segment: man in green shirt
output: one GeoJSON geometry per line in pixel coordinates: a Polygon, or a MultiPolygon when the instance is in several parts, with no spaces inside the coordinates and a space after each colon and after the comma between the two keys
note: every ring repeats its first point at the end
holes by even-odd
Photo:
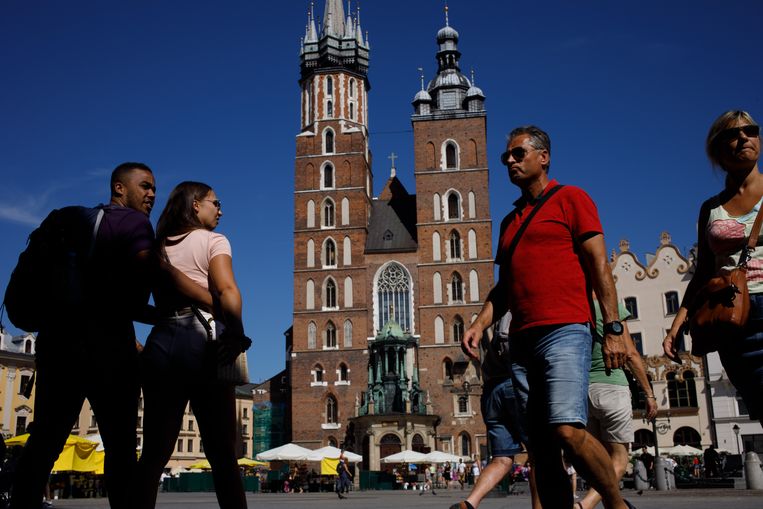
{"type": "MultiPolygon", "coordinates": [[[[624,475],[628,462],[628,447],[634,438],[632,420],[631,395],[627,378],[622,368],[608,370],[605,366],[602,354],[603,320],[598,301],[594,300],[594,305],[596,322],[589,375],[589,409],[587,431],[600,440],[611,457],[618,481],[624,475]]],[[[623,323],[626,349],[626,365],[646,395],[646,418],[651,421],[656,416],[657,410],[656,400],[651,388],[641,356],[637,350],[628,331],[627,324],[623,323]]],[[[576,509],[593,509],[602,498],[594,489],[589,489],[584,498],[576,504],[576,509]]],[[[629,311],[618,302],[619,319],[624,321],[630,317],[629,311]]]]}

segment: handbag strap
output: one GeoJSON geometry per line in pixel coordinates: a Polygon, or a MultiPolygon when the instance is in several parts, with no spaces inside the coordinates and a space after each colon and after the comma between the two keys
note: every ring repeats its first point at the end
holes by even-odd
{"type": "Polygon", "coordinates": [[[752,258],[751,254],[757,245],[761,227],[763,224],[763,204],[759,209],[752,227],[751,232],[746,245],[742,250],[737,266],[740,268],[747,268],[747,262],[752,258]]]}
{"type": "Polygon", "coordinates": [[[536,213],[539,211],[543,204],[547,202],[557,191],[561,189],[565,185],[557,185],[543,194],[526,219],[520,226],[518,230],[513,237],[511,242],[501,263],[508,266],[519,241],[536,213]]]}

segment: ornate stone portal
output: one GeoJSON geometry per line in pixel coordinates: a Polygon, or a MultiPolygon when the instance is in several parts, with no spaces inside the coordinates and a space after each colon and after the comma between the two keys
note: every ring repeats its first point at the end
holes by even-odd
{"type": "Polygon", "coordinates": [[[405,449],[427,452],[435,448],[436,428],[440,421],[440,416],[432,415],[427,393],[420,387],[417,362],[418,340],[405,331],[393,320],[389,320],[369,345],[368,388],[356,402],[356,417],[350,419],[345,440],[345,448],[364,454],[363,470],[382,470],[381,458],[405,449]]]}

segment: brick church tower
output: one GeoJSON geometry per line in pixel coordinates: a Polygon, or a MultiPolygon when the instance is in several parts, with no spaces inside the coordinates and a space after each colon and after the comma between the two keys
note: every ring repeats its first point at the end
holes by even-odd
{"type": "Polygon", "coordinates": [[[369,46],[360,26],[360,13],[345,13],[341,0],[326,0],[320,30],[311,9],[300,53],[301,126],[296,139],[294,253],[294,306],[292,327],[287,334],[287,367],[281,391],[288,392],[291,441],[310,448],[345,444],[364,456],[363,469],[379,470],[379,458],[402,449],[439,450],[466,456],[484,455],[485,434],[479,407],[481,384],[479,368],[461,353],[459,343],[465,329],[480,309],[493,282],[493,272],[486,153],[486,117],[483,93],[459,69],[458,33],[447,24],[437,33],[437,75],[414,97],[413,133],[415,194],[407,192],[394,167],[379,196],[374,197],[368,134],[369,46]]]}
{"type": "Polygon", "coordinates": [[[373,185],[368,142],[367,110],[369,50],[362,33],[358,15],[345,14],[341,0],[327,0],[319,33],[311,8],[301,50],[301,131],[296,137],[294,255],[294,309],[289,364],[292,387],[292,439],[309,447],[341,442],[344,433],[339,422],[352,416],[356,394],[362,385],[360,379],[368,359],[363,352],[369,327],[367,323],[367,286],[364,256],[373,185]]]}
{"type": "Polygon", "coordinates": [[[485,98],[481,90],[461,72],[459,65],[458,32],[449,26],[446,6],[446,25],[437,34],[437,73],[425,89],[422,75],[421,89],[413,100],[414,167],[417,197],[416,204],[418,247],[419,325],[420,340],[419,357],[422,384],[428,390],[433,409],[443,417],[437,435],[437,449],[461,455],[478,454],[485,441],[474,435],[484,432],[479,406],[481,378],[478,368],[461,352],[459,344],[465,330],[479,312],[493,283],[492,235],[489,204],[485,98]]]}

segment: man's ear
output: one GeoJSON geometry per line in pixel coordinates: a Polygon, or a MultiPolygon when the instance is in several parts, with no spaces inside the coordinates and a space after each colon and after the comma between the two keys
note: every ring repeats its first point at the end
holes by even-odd
{"type": "Polygon", "coordinates": [[[119,181],[118,181],[114,183],[113,189],[113,193],[117,196],[123,196],[125,193],[125,187],[123,183],[119,181]]]}
{"type": "Polygon", "coordinates": [[[550,155],[548,151],[544,149],[540,151],[539,160],[544,168],[548,167],[550,163],[550,155]]]}

